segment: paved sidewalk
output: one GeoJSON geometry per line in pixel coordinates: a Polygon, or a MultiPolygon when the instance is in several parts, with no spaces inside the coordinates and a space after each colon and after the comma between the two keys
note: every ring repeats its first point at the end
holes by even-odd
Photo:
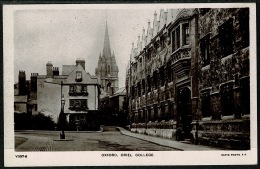
{"type": "Polygon", "coordinates": [[[152,136],[141,134],[131,132],[121,127],[117,127],[120,131],[122,134],[133,137],[147,141],[158,144],[159,145],[171,147],[179,150],[186,151],[214,151],[221,150],[216,148],[206,146],[190,144],[186,143],[182,143],[177,141],[152,136]]]}

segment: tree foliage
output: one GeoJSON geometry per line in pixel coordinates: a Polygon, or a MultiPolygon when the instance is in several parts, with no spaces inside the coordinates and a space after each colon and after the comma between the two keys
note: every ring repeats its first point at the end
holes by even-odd
{"type": "Polygon", "coordinates": [[[43,114],[44,113],[39,112],[39,113],[35,115],[31,115],[30,113],[14,113],[14,120],[15,130],[54,130],[55,124],[51,116],[43,114]]]}

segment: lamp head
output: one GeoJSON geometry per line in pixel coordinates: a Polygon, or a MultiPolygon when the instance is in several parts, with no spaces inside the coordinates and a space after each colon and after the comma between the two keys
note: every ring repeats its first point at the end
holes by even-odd
{"type": "Polygon", "coordinates": [[[62,95],[61,102],[62,105],[65,105],[65,102],[64,95],[62,95]]]}

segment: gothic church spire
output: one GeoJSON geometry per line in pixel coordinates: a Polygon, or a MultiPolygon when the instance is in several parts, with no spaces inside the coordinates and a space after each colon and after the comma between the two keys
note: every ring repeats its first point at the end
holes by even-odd
{"type": "Polygon", "coordinates": [[[106,21],[105,35],[104,40],[103,55],[106,57],[111,57],[111,52],[109,39],[108,30],[107,23],[106,21]]]}

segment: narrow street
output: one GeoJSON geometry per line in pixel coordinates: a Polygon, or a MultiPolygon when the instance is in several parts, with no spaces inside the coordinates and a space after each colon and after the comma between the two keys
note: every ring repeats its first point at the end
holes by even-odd
{"type": "Polygon", "coordinates": [[[64,133],[66,134],[66,139],[72,139],[72,141],[56,141],[54,140],[59,139],[59,135],[60,131],[21,131],[15,132],[15,150],[18,151],[174,151],[177,149],[162,146],[152,143],[131,137],[123,135],[115,127],[111,127],[105,126],[103,132],[91,132],[93,133],[85,132],[68,131],[64,133]]]}

